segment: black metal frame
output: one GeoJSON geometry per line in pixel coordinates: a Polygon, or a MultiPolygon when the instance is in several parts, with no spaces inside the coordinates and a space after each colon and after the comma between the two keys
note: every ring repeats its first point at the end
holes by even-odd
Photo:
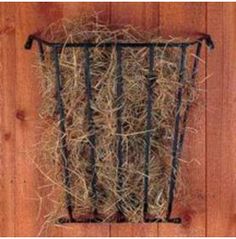
{"type": "MultiPolygon", "coordinates": [[[[187,104],[183,117],[181,119],[179,110],[181,106],[183,91],[182,87],[180,86],[177,93],[176,106],[176,111],[173,142],[172,147],[172,167],[171,174],[169,178],[169,186],[167,212],[165,218],[159,218],[148,215],[148,199],[149,175],[150,142],[152,134],[150,130],[152,126],[153,84],[158,78],[154,72],[154,51],[155,47],[166,48],[179,48],[181,52],[179,71],[179,83],[185,83],[186,54],[188,47],[196,45],[196,56],[194,60],[191,78],[191,82],[194,86],[197,72],[200,54],[203,41],[210,49],[214,49],[214,45],[209,35],[204,34],[195,41],[188,42],[150,43],[104,43],[100,44],[86,43],[52,43],[44,40],[34,35],[29,36],[25,45],[25,49],[31,49],[33,41],[37,41],[41,60],[44,61],[44,46],[50,47],[53,61],[55,65],[55,71],[57,107],[60,120],[61,144],[61,155],[64,172],[64,184],[67,190],[65,198],[68,212],[68,218],[62,218],[58,220],[59,223],[78,222],[101,222],[102,218],[97,209],[97,186],[96,157],[95,153],[96,141],[95,126],[93,118],[93,110],[91,106],[91,102],[93,98],[91,82],[92,81],[90,70],[91,62],[90,49],[97,47],[110,48],[114,46],[116,50],[117,64],[116,90],[117,118],[117,191],[118,195],[122,196],[123,180],[123,162],[122,136],[123,126],[122,128],[123,96],[122,57],[122,48],[138,48],[145,47],[149,49],[148,53],[149,71],[147,85],[147,90],[148,96],[146,104],[147,109],[145,141],[144,150],[145,154],[144,161],[144,187],[143,210],[144,222],[158,222],[181,223],[181,219],[171,217],[179,160],[183,145],[186,124],[190,108],[190,103],[187,104]],[[84,65],[86,93],[87,97],[87,114],[89,138],[90,145],[89,160],[91,168],[91,198],[94,206],[93,215],[83,218],[74,216],[73,211],[73,201],[69,191],[71,187],[71,182],[70,173],[68,169],[68,152],[66,140],[66,134],[64,106],[63,100],[61,94],[62,89],[61,78],[61,74],[59,60],[59,53],[62,48],[79,48],[84,48],[85,65],[84,65]],[[183,125],[180,133],[180,126],[181,120],[183,125]]],[[[117,208],[116,222],[126,222],[126,218],[123,214],[123,205],[122,201],[118,201],[116,206],[117,208]]]]}

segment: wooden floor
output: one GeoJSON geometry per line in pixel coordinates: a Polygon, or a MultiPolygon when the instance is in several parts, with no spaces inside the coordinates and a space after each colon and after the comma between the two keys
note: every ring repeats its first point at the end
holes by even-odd
{"type": "Polygon", "coordinates": [[[215,50],[211,52],[204,50],[202,56],[206,63],[201,65],[200,81],[207,75],[211,77],[202,86],[202,95],[200,99],[206,106],[195,106],[192,110],[192,124],[200,132],[194,137],[190,135],[187,140],[190,147],[185,148],[185,159],[194,161],[193,164],[183,162],[183,170],[188,179],[186,183],[191,195],[185,204],[176,203],[174,215],[180,215],[183,219],[183,225],[161,224],[110,224],[95,225],[91,224],[76,224],[65,227],[53,227],[41,234],[51,236],[207,236],[236,236],[236,68],[236,3],[106,3],[0,3],[0,108],[1,112],[0,125],[1,138],[0,177],[0,236],[35,236],[39,234],[44,215],[48,206],[38,196],[38,187],[40,183],[40,176],[32,164],[29,150],[37,140],[36,136],[37,114],[36,107],[39,103],[38,86],[31,64],[35,54],[24,50],[23,46],[28,34],[36,32],[59,18],[77,15],[86,10],[92,10],[101,11],[104,19],[111,23],[128,23],[145,29],[157,27],[164,36],[192,35],[198,32],[206,32],[212,35],[216,46],[215,50]]]}

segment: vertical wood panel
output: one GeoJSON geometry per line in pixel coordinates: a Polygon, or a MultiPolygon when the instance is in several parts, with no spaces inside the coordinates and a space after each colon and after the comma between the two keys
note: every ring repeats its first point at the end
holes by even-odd
{"type": "Polygon", "coordinates": [[[15,157],[15,121],[14,117],[15,105],[15,93],[16,89],[13,83],[16,77],[16,62],[15,39],[15,4],[1,4],[0,7],[0,69],[0,107],[1,111],[0,120],[1,135],[0,142],[1,149],[0,154],[0,222],[0,236],[12,236],[14,233],[14,201],[15,167],[14,163],[15,157]]]}
{"type": "Polygon", "coordinates": [[[82,2],[78,3],[72,2],[74,3],[63,3],[63,16],[66,18],[71,18],[81,16],[79,15],[85,13],[98,14],[99,16],[99,18],[106,22],[109,22],[110,18],[110,3],[93,3],[89,2],[81,3],[82,2]]]}
{"type": "Polygon", "coordinates": [[[140,2],[141,3],[111,3],[111,24],[120,26],[118,25],[128,24],[133,25],[133,26],[142,28],[142,27],[144,23],[143,17],[144,9],[145,4],[140,2]]]}
{"type": "Polygon", "coordinates": [[[207,81],[207,168],[208,172],[207,183],[207,236],[236,236],[236,209],[235,205],[236,197],[236,139],[235,135],[236,129],[236,122],[235,124],[236,112],[235,104],[236,96],[236,32],[235,28],[236,18],[236,7],[235,3],[208,3],[208,32],[215,40],[216,48],[208,57],[208,74],[213,74],[212,80],[207,81]]]}
{"type": "Polygon", "coordinates": [[[24,44],[26,39],[29,34],[41,30],[42,27],[46,27],[51,21],[54,21],[61,16],[60,4],[30,3],[18,3],[16,9],[17,10],[16,17],[16,56],[17,64],[16,68],[17,76],[12,82],[16,87],[16,110],[14,116],[16,120],[16,155],[15,162],[16,166],[15,199],[15,236],[36,236],[40,229],[40,222],[37,218],[37,214],[39,209],[39,202],[37,196],[37,192],[40,178],[39,174],[32,163],[32,154],[30,154],[36,141],[37,118],[38,118],[37,108],[39,101],[38,87],[39,87],[36,75],[32,67],[32,64],[35,59],[35,55],[24,49],[24,44]]]}
{"type": "Polygon", "coordinates": [[[85,223],[81,223],[79,224],[69,224],[62,228],[64,238],[65,237],[109,237],[110,235],[109,224],[104,223],[104,224],[85,223]]]}
{"type": "MultiPolygon", "coordinates": [[[[136,27],[143,30],[151,29],[159,26],[158,18],[159,8],[159,3],[143,3],[111,3],[111,24],[114,25],[131,24],[136,27]]],[[[120,237],[125,236],[134,236],[132,237],[138,236],[142,237],[149,236],[158,236],[158,224],[111,224],[111,235],[112,237],[116,236],[120,237]]]]}
{"type": "MultiPolygon", "coordinates": [[[[93,14],[94,12],[99,13],[99,18],[106,22],[109,22],[110,16],[110,4],[108,3],[64,3],[63,10],[63,17],[68,18],[78,17],[81,13],[91,13],[93,14]]],[[[80,237],[89,236],[93,237],[94,236],[105,237],[109,236],[110,231],[109,224],[82,224],[78,223],[80,224],[70,224],[64,225],[66,226],[62,228],[63,234],[63,236],[75,236],[80,237]]]]}
{"type": "MultiPolygon", "coordinates": [[[[173,216],[180,216],[182,219],[182,224],[178,225],[172,224],[160,224],[160,236],[205,236],[205,209],[206,211],[205,202],[205,124],[205,110],[203,106],[205,103],[205,97],[204,92],[200,95],[199,104],[191,109],[190,123],[189,126],[198,130],[197,134],[186,134],[183,156],[187,163],[181,163],[181,169],[183,177],[183,183],[187,190],[187,194],[182,194],[183,202],[181,201],[174,203],[174,207],[173,216]]],[[[196,34],[196,32],[205,32],[206,28],[205,18],[206,16],[206,8],[204,3],[183,3],[160,3],[160,30],[162,36],[184,36],[188,37],[196,34]]],[[[198,74],[198,79],[201,80],[205,77],[205,66],[200,64],[200,71],[198,74]]],[[[200,86],[203,91],[206,85],[202,84],[200,86]]],[[[202,56],[204,60],[204,48],[202,56]]]]}

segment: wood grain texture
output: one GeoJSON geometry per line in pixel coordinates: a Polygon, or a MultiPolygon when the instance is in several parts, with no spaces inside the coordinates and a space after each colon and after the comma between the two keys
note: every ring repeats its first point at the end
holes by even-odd
{"type": "Polygon", "coordinates": [[[33,3],[29,4],[23,3],[18,3],[16,7],[16,52],[17,67],[16,67],[17,77],[11,81],[16,87],[16,109],[14,115],[16,122],[16,151],[15,164],[16,170],[15,174],[16,178],[15,187],[15,236],[28,236],[37,235],[40,230],[40,219],[38,218],[39,208],[39,199],[37,193],[37,189],[40,182],[40,175],[33,165],[32,160],[36,155],[32,155],[36,142],[37,117],[38,118],[37,110],[40,97],[39,98],[38,89],[37,78],[32,66],[34,55],[25,50],[24,47],[25,40],[29,32],[37,32],[43,27],[47,26],[51,21],[55,21],[60,16],[60,6],[57,4],[48,4],[45,11],[45,4],[33,3]]]}
{"type": "MultiPolygon", "coordinates": [[[[109,22],[110,18],[110,14],[109,10],[110,8],[110,4],[108,3],[75,3],[65,3],[63,9],[63,17],[68,18],[75,16],[79,16],[80,14],[87,13],[93,14],[95,12],[99,13],[99,18],[106,22],[109,22]]],[[[94,237],[92,236],[106,237],[110,235],[110,228],[109,224],[67,224],[62,229],[63,236],[74,236],[83,237],[87,236],[94,237]]]]}
{"type": "MultiPolygon", "coordinates": [[[[190,123],[188,126],[198,130],[197,134],[189,133],[186,134],[183,156],[185,161],[180,163],[182,178],[186,192],[183,192],[180,197],[180,201],[175,203],[174,210],[172,214],[174,216],[180,216],[182,219],[182,224],[161,224],[159,234],[162,236],[205,236],[205,219],[206,215],[205,200],[205,109],[203,106],[205,103],[205,84],[197,84],[202,90],[199,100],[199,104],[192,107],[190,114],[190,123]]],[[[171,36],[194,36],[198,32],[205,32],[206,28],[205,15],[206,17],[206,7],[204,3],[183,3],[160,3],[160,27],[161,35],[168,37],[171,36]]],[[[200,64],[200,70],[198,74],[198,80],[201,81],[205,78],[205,66],[200,64]]],[[[200,57],[204,58],[204,48],[200,57]]]]}
{"type": "MultiPolygon", "coordinates": [[[[111,24],[114,25],[131,24],[136,27],[143,30],[148,26],[150,28],[154,28],[159,26],[158,19],[154,13],[156,13],[155,9],[159,8],[159,4],[155,3],[129,3],[125,4],[119,3],[111,3],[111,24]],[[152,12],[152,14],[148,14],[148,12],[152,12]]],[[[119,236],[117,237],[126,236],[143,236],[141,237],[150,236],[158,236],[158,225],[154,224],[122,224],[118,225],[113,224],[115,225],[111,225],[111,236],[119,236]]]]}
{"type": "Polygon", "coordinates": [[[70,237],[109,237],[110,235],[109,224],[92,224],[94,223],[88,224],[90,223],[85,224],[81,223],[83,224],[69,224],[64,226],[66,227],[62,228],[63,234],[63,236],[70,237]]]}
{"type": "Polygon", "coordinates": [[[10,5],[0,5],[0,107],[1,111],[0,124],[1,131],[0,156],[0,207],[0,236],[12,236],[14,233],[14,219],[15,205],[14,196],[15,174],[15,164],[14,166],[16,152],[15,151],[15,118],[14,118],[16,99],[15,95],[16,89],[15,84],[13,84],[14,80],[16,77],[16,53],[15,46],[16,42],[15,33],[15,26],[16,22],[15,15],[15,4],[10,5]]]}
{"type": "Polygon", "coordinates": [[[235,135],[236,129],[236,122],[235,124],[236,112],[235,104],[236,96],[236,44],[236,32],[235,28],[236,18],[236,5],[232,3],[223,4],[221,3],[208,3],[208,33],[212,35],[215,40],[216,48],[214,52],[208,56],[208,74],[213,74],[212,78],[207,83],[207,168],[208,172],[207,183],[207,236],[236,236],[236,208],[235,204],[236,200],[236,139],[235,135]]]}
{"type": "Polygon", "coordinates": [[[0,3],[0,134],[0,196],[0,236],[38,236],[45,216],[50,208],[50,204],[46,201],[39,207],[38,187],[42,184],[42,178],[36,170],[32,163],[32,157],[38,157],[31,154],[32,147],[37,141],[37,107],[41,101],[38,92],[38,83],[31,65],[36,56],[31,52],[23,50],[23,45],[28,35],[44,28],[59,18],[76,16],[85,11],[99,11],[105,21],[114,25],[123,24],[131,24],[142,29],[158,29],[162,36],[188,36],[200,32],[207,32],[211,34],[216,44],[216,49],[210,53],[204,50],[202,56],[206,61],[206,67],[202,63],[199,77],[199,81],[203,79],[206,73],[211,76],[205,84],[201,84],[202,92],[199,104],[193,107],[191,113],[191,126],[198,129],[197,135],[187,135],[187,144],[184,151],[185,159],[194,161],[190,164],[183,164],[183,171],[187,176],[185,180],[189,195],[185,200],[185,204],[176,201],[173,216],[181,215],[183,219],[183,225],[158,224],[69,224],[62,227],[54,226],[42,231],[41,236],[134,236],[236,236],[236,159],[236,139],[235,135],[236,127],[235,119],[236,115],[235,103],[236,99],[236,3],[153,3],[149,2],[129,3],[80,3],[0,3]],[[206,103],[206,108],[198,106],[206,103]]]}

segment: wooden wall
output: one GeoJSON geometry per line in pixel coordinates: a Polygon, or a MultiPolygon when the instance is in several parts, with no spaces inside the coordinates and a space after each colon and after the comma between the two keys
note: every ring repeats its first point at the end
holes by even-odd
{"type": "Polygon", "coordinates": [[[47,206],[38,196],[37,190],[41,180],[39,174],[33,167],[29,150],[37,141],[36,136],[37,112],[35,106],[39,105],[38,85],[31,65],[34,57],[34,53],[24,50],[23,46],[28,34],[33,33],[59,18],[78,15],[85,10],[91,10],[102,11],[103,18],[111,23],[128,23],[145,28],[160,27],[161,35],[189,35],[199,32],[206,32],[212,35],[216,45],[216,49],[210,53],[205,49],[202,56],[206,63],[201,65],[200,80],[206,75],[212,76],[202,86],[201,102],[205,102],[205,106],[195,106],[192,110],[192,125],[200,131],[196,136],[189,135],[187,140],[191,146],[185,149],[185,155],[198,163],[191,164],[185,163],[182,170],[188,175],[188,186],[191,195],[185,205],[175,205],[175,213],[183,218],[183,225],[159,224],[131,224],[113,225],[106,224],[98,225],[78,224],[65,227],[53,227],[41,233],[50,236],[207,236],[236,236],[236,106],[236,3],[146,3],[0,3],[0,108],[1,112],[0,125],[1,138],[0,177],[0,236],[36,236],[39,232],[47,206]]]}

